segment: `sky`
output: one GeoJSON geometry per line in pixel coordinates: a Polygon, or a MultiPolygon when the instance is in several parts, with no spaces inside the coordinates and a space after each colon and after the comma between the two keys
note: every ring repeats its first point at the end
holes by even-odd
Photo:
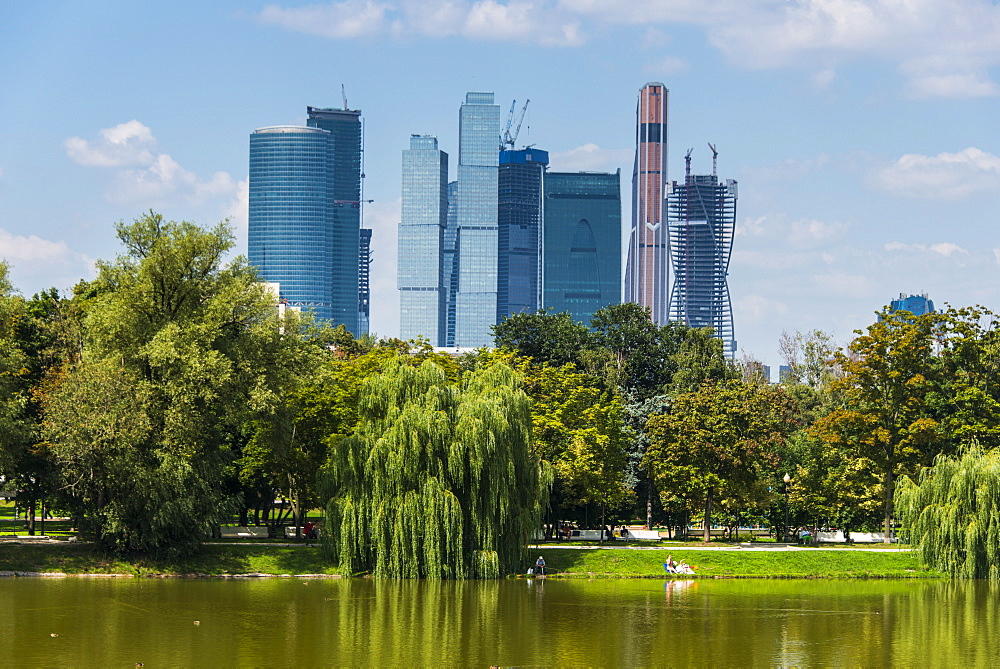
{"type": "Polygon", "coordinates": [[[61,290],[94,275],[94,262],[121,253],[113,226],[150,210],[209,226],[228,218],[236,230],[236,253],[246,253],[248,137],[256,127],[304,123],[306,105],[341,107],[343,92],[365,120],[365,224],[373,228],[372,331],[397,336],[396,237],[400,206],[401,154],[411,133],[437,135],[456,171],[458,109],[467,91],[494,91],[503,114],[530,99],[517,143],[547,149],[553,171],[622,170],[624,228],[629,228],[636,95],[645,82],[660,81],[669,89],[668,180],[681,180],[688,148],[694,173],[711,172],[710,141],[719,149],[719,177],[738,180],[737,229],[729,275],[738,350],[777,368],[781,332],[824,330],[844,345],[899,293],[927,293],[937,306],[980,304],[1000,312],[1000,4],[994,0],[350,0],[311,4],[233,1],[137,3],[109,1],[99,3],[51,2],[10,4],[0,25],[0,257],[10,263],[12,282],[26,296],[53,286],[61,290]]]}

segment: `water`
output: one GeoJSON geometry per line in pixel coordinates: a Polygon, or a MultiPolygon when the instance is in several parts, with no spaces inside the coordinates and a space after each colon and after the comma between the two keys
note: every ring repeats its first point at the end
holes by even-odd
{"type": "Polygon", "coordinates": [[[402,666],[406,665],[521,666],[988,666],[1000,664],[1000,587],[980,582],[762,580],[665,582],[653,580],[450,582],[272,579],[249,581],[127,579],[0,579],[0,666],[156,667],[161,666],[402,666]]]}

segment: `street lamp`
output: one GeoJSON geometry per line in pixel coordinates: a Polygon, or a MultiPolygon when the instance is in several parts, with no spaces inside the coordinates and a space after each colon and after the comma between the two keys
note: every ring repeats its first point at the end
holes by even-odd
{"type": "Polygon", "coordinates": [[[784,531],[783,535],[786,542],[788,541],[789,511],[789,493],[788,486],[791,480],[790,474],[786,473],[783,478],[784,483],[783,488],[785,499],[785,510],[784,531]]]}

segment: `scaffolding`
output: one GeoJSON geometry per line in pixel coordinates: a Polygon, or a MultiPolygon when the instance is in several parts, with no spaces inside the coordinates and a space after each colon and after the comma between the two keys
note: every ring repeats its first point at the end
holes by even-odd
{"type": "Polygon", "coordinates": [[[691,154],[690,150],[686,157],[685,181],[682,185],[674,182],[669,186],[666,201],[670,256],[674,277],[668,308],[670,320],[680,321],[693,328],[711,327],[716,337],[722,340],[725,354],[734,359],[736,351],[731,300],[727,280],[735,227],[737,184],[734,179],[721,183],[714,171],[712,175],[691,175],[691,154]]]}

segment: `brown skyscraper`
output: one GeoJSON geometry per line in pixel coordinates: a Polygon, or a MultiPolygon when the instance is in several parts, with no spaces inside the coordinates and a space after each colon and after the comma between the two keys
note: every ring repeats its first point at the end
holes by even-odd
{"type": "Polygon", "coordinates": [[[665,324],[668,319],[669,287],[669,259],[668,232],[664,214],[664,186],[667,180],[667,127],[668,91],[662,83],[647,83],[639,92],[637,108],[636,149],[633,177],[632,222],[625,280],[625,300],[650,308],[654,323],[665,324]]]}

